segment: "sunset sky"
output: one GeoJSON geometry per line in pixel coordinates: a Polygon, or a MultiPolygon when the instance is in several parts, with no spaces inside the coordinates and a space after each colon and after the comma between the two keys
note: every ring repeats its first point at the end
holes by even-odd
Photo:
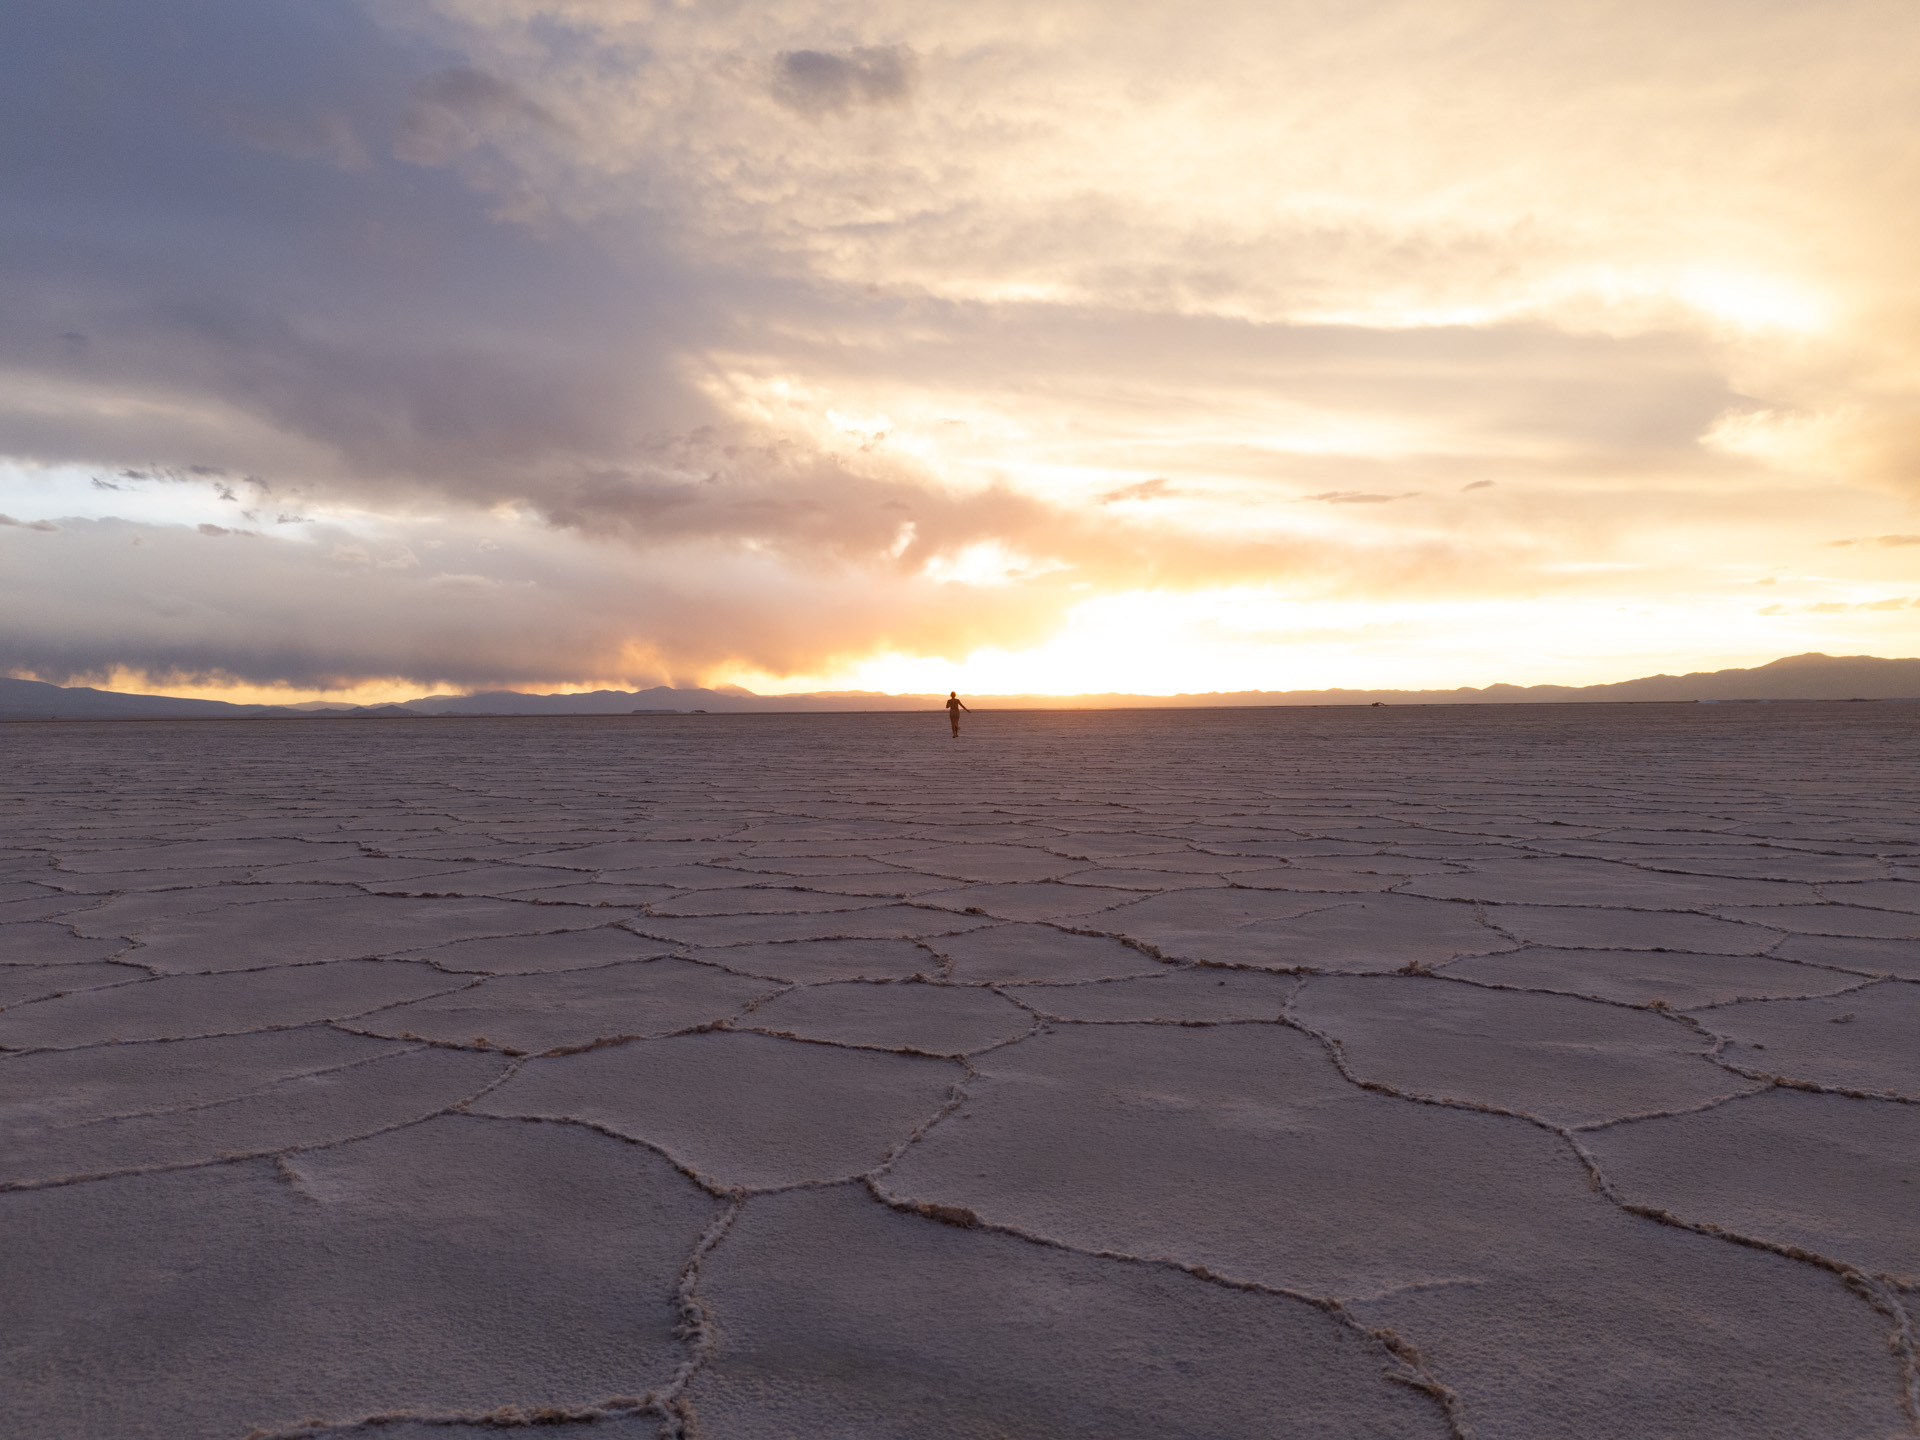
{"type": "Polygon", "coordinates": [[[1602,681],[1803,653],[1920,655],[1920,9],[1909,3],[1453,3],[654,3],[493,0],[25,0],[0,25],[0,673],[234,698],[400,698],[440,690],[740,683],[756,690],[1187,691],[1602,681]]]}

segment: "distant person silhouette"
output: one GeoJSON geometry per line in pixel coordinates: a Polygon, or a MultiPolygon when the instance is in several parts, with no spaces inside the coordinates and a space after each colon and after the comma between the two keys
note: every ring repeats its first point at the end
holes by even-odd
{"type": "Polygon", "coordinates": [[[953,738],[957,739],[959,735],[959,715],[961,711],[969,709],[957,698],[957,692],[950,692],[949,699],[945,702],[951,725],[953,738]]]}

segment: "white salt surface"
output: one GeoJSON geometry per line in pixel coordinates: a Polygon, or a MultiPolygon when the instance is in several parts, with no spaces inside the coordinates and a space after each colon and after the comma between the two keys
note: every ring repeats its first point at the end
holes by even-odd
{"type": "Polygon", "coordinates": [[[938,715],[11,725],[0,886],[0,1361],[9,1434],[61,1437],[481,1436],[519,1428],[640,1437],[1476,1437],[1480,1440],[1873,1440],[1920,1435],[1920,796],[1917,707],[1785,705],[974,714],[956,745],[938,715]]]}

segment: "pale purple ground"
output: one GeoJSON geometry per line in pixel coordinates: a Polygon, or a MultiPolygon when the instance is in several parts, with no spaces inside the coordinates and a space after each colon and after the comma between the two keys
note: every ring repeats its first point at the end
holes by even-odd
{"type": "Polygon", "coordinates": [[[975,714],[955,744],[941,715],[8,725],[0,882],[0,1432],[23,1437],[473,1436],[546,1419],[562,1433],[728,1437],[1813,1437],[1860,1440],[1920,1434],[1920,706],[1834,704],[975,714]]]}

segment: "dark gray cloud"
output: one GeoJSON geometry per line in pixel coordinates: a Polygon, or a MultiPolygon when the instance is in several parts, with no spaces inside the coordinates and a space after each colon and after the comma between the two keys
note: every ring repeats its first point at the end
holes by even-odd
{"type": "Polygon", "coordinates": [[[480,551],[469,541],[419,555],[403,545],[371,545],[353,532],[323,529],[300,541],[241,535],[213,526],[152,526],[111,520],[68,522],[57,535],[24,536],[6,548],[0,598],[10,618],[0,637],[0,667],[62,682],[101,680],[123,666],[181,683],[286,682],[304,686],[350,685],[368,676],[402,676],[454,684],[517,684],[575,673],[620,673],[624,659],[614,601],[644,609],[661,597],[623,579],[619,566],[568,566],[553,556],[480,551]]]}
{"type": "Polygon", "coordinates": [[[811,116],[842,112],[858,106],[901,104],[910,98],[917,68],[912,50],[904,45],[856,48],[846,51],[806,49],[783,51],[775,57],[772,93],[781,104],[811,116]]]}
{"type": "MultiPolygon", "coordinates": [[[[0,528],[0,669],[67,684],[99,681],[124,666],[176,683],[289,683],[310,687],[345,686],[370,677],[398,677],[422,686],[550,686],[591,678],[649,683],[695,676],[721,662],[789,672],[890,641],[957,658],[982,644],[1043,640],[1075,596],[1069,576],[1044,576],[1028,586],[932,587],[916,583],[910,568],[841,570],[828,585],[806,569],[768,567],[725,547],[694,546],[665,561],[644,561],[624,545],[586,548],[545,531],[497,541],[497,531],[428,526],[377,541],[339,527],[313,526],[297,540],[228,529],[81,519],[34,534],[0,528]]],[[[1116,550],[1107,559],[1115,568],[1157,560],[1116,550]]],[[[1228,570],[1257,558],[1228,552],[1228,570]]]]}
{"type": "Polygon", "coordinates": [[[605,458],[647,431],[699,425],[706,406],[671,371],[691,283],[657,251],[641,219],[626,225],[615,253],[572,227],[534,227],[498,218],[499,194],[441,162],[486,147],[498,125],[553,126],[532,100],[423,43],[383,32],[351,5],[318,7],[277,0],[185,0],[179,5],[32,6],[0,55],[0,131],[12,146],[3,176],[8,245],[0,295],[11,321],[0,334],[0,364],[38,376],[42,393],[0,408],[0,451],[22,459],[106,464],[148,459],[330,477],[346,489],[419,485],[485,502],[525,487],[556,456],[605,458]]]}
{"type": "Polygon", "coordinates": [[[567,129],[548,109],[508,81],[466,65],[456,65],[437,70],[414,83],[414,100],[395,138],[393,154],[401,160],[424,166],[446,165],[501,136],[528,129],[565,139],[567,129]]]}
{"type": "Polygon", "coordinates": [[[277,113],[244,103],[234,103],[220,112],[224,128],[233,138],[253,148],[299,160],[319,162],[343,170],[362,170],[372,163],[350,116],[337,111],[314,110],[292,113],[277,113]]]}

